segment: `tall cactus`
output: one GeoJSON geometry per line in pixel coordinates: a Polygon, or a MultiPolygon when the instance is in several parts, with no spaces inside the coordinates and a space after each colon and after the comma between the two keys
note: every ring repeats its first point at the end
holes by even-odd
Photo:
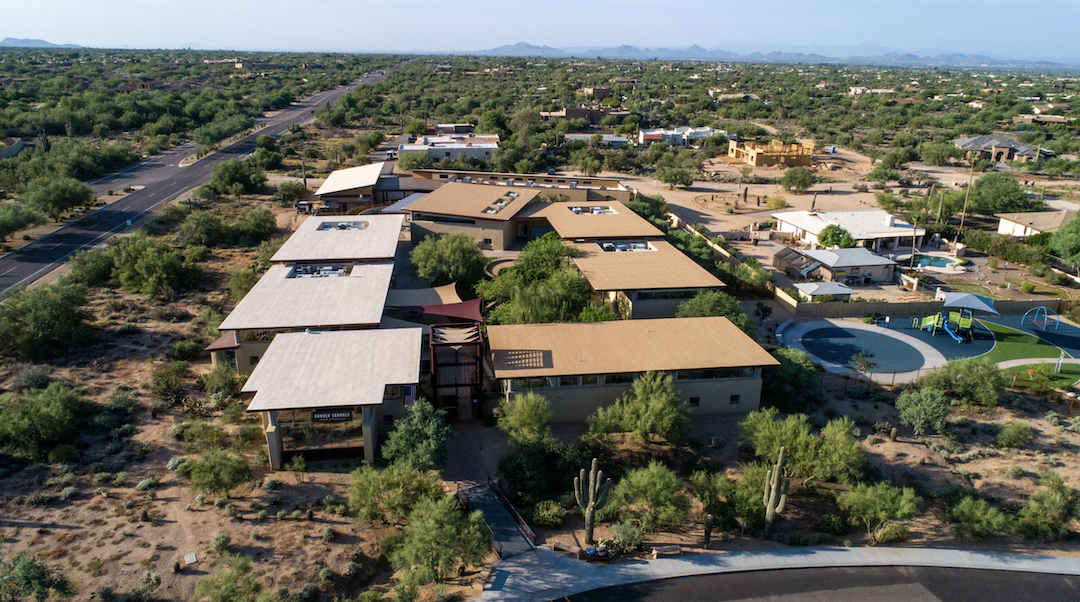
{"type": "Polygon", "coordinates": [[[586,471],[581,469],[579,476],[574,478],[574,488],[576,500],[584,513],[585,521],[585,538],[586,544],[592,544],[595,512],[601,509],[606,505],[612,485],[610,478],[605,478],[603,472],[598,469],[598,461],[595,457],[592,461],[590,472],[586,483],[586,471]]]}
{"type": "Polygon", "coordinates": [[[765,538],[769,537],[776,516],[784,511],[790,482],[785,466],[785,448],[781,447],[775,467],[767,472],[763,501],[765,508],[765,518],[766,522],[765,531],[765,538]]]}

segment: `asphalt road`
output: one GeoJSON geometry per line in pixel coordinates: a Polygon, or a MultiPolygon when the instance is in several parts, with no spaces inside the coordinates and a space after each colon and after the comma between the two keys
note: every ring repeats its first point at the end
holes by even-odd
{"type": "Polygon", "coordinates": [[[137,227],[161,205],[176,198],[188,190],[209,181],[213,166],[221,161],[244,157],[254,151],[256,138],[261,135],[279,136],[287,131],[289,126],[312,119],[314,110],[333,102],[353,86],[380,81],[386,76],[372,72],[368,77],[339,88],[318,93],[275,114],[256,121],[267,126],[187,167],[179,167],[179,161],[195,152],[195,143],[188,143],[139,162],[134,165],[89,183],[100,196],[110,189],[119,191],[126,186],[144,187],[118,201],[89,213],[58,230],[0,258],[0,297],[18,286],[28,284],[49,273],[78,250],[91,247],[116,234],[125,232],[137,227]]]}
{"type": "Polygon", "coordinates": [[[1080,599],[1080,577],[1060,575],[982,570],[904,567],[869,567],[857,568],[774,570],[674,578],[598,589],[564,598],[566,602],[669,602],[675,600],[700,602],[742,601],[747,602],[938,602],[1048,602],[1080,599]]]}

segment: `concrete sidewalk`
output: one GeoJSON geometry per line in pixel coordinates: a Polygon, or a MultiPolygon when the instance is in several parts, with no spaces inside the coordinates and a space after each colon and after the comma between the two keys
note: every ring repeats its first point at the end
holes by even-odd
{"type": "Polygon", "coordinates": [[[862,547],[858,548],[794,548],[750,552],[694,554],[674,558],[603,565],[590,564],[546,549],[537,549],[498,563],[489,588],[480,599],[488,601],[542,602],[602,587],[660,579],[707,574],[775,569],[882,566],[908,566],[980,569],[1074,575],[1080,575],[1080,558],[942,549],[862,547]]]}

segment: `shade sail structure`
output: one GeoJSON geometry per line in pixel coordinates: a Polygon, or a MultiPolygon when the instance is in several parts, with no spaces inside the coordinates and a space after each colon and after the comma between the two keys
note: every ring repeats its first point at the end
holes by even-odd
{"type": "Polygon", "coordinates": [[[944,294],[944,302],[943,307],[969,309],[975,311],[983,311],[997,316],[999,312],[995,309],[993,300],[980,296],[968,293],[948,292],[944,294]]]}

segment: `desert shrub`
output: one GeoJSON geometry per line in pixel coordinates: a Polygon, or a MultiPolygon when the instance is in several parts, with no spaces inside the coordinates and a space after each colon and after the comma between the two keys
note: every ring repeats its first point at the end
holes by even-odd
{"type": "Polygon", "coordinates": [[[20,392],[30,389],[41,389],[46,387],[51,381],[51,369],[47,366],[41,365],[25,364],[18,368],[15,372],[12,378],[12,387],[16,392],[20,392]]]}
{"type": "Polygon", "coordinates": [[[233,396],[239,393],[242,386],[242,380],[233,369],[225,363],[220,363],[215,369],[205,376],[203,380],[203,388],[209,396],[222,398],[233,396]]]}
{"type": "Polygon", "coordinates": [[[843,535],[849,532],[847,522],[842,517],[832,514],[824,514],[818,519],[817,527],[818,531],[833,535],[843,535]]]}
{"type": "Polygon", "coordinates": [[[517,447],[524,447],[548,444],[552,439],[549,423],[551,415],[550,403],[543,395],[530,391],[523,393],[517,393],[500,401],[498,411],[498,427],[508,434],[511,444],[517,447]]]}
{"type": "Polygon", "coordinates": [[[502,457],[498,463],[499,471],[516,489],[519,503],[524,506],[537,505],[541,500],[555,498],[571,490],[573,479],[585,461],[575,447],[561,442],[554,441],[542,447],[516,450],[502,457]]]}
{"type": "Polygon", "coordinates": [[[670,526],[682,524],[686,519],[690,505],[688,498],[684,495],[682,483],[673,471],[654,460],[645,468],[628,471],[612,491],[609,503],[601,512],[604,518],[616,515],[637,518],[644,530],[651,530],[659,526],[670,526]]]}
{"type": "Polygon", "coordinates": [[[532,522],[540,526],[550,528],[555,528],[561,526],[565,515],[565,510],[559,503],[549,500],[543,500],[536,505],[531,511],[532,522]]]}
{"type": "Polygon", "coordinates": [[[635,548],[643,543],[643,533],[641,527],[629,521],[625,521],[616,523],[611,526],[611,531],[613,539],[624,548],[629,549],[635,548]]]}
{"type": "Polygon", "coordinates": [[[138,491],[145,491],[157,488],[158,484],[157,478],[152,476],[138,482],[134,488],[138,491]]]}
{"type": "Polygon", "coordinates": [[[779,361],[780,365],[765,368],[763,372],[762,387],[763,396],[782,411],[789,413],[807,411],[817,406],[824,398],[821,377],[822,368],[813,362],[809,355],[799,349],[789,348],[781,348],[773,351],[773,356],[779,361]]]}
{"type": "Polygon", "coordinates": [[[1004,448],[1017,448],[1025,446],[1032,440],[1033,434],[1033,429],[1028,425],[1022,423],[1008,422],[1002,429],[998,435],[997,440],[998,445],[1004,448]]]}
{"type": "Polygon", "coordinates": [[[221,530],[214,535],[211,541],[211,550],[219,555],[223,555],[227,553],[232,540],[231,541],[231,536],[226,530],[221,530]]]}
{"type": "Polygon", "coordinates": [[[405,573],[403,581],[415,584],[443,581],[461,564],[474,566],[482,562],[489,549],[490,543],[484,529],[482,513],[478,510],[463,516],[457,501],[454,497],[443,494],[438,496],[421,499],[409,514],[408,522],[403,529],[404,540],[391,555],[391,562],[394,569],[405,573]]]}
{"type": "Polygon", "coordinates": [[[947,508],[947,518],[955,524],[954,531],[958,539],[982,539],[1000,534],[1006,530],[1008,523],[1007,516],[992,506],[984,500],[968,496],[947,508]]]}
{"type": "Polygon", "coordinates": [[[850,512],[851,516],[866,527],[868,536],[874,541],[878,541],[878,535],[894,535],[889,532],[883,532],[883,528],[894,521],[906,519],[915,515],[921,500],[912,489],[906,487],[902,489],[881,482],[873,485],[860,484],[837,497],[839,508],[850,512]]]}
{"type": "Polygon", "coordinates": [[[243,299],[246,295],[255,285],[258,279],[254,270],[250,268],[239,268],[231,272],[227,287],[229,296],[233,301],[238,302],[243,299]]]}
{"type": "Polygon", "coordinates": [[[909,539],[909,529],[904,523],[887,523],[874,533],[874,540],[879,543],[887,543],[903,541],[909,539]]]}
{"type": "Polygon", "coordinates": [[[175,403],[182,399],[187,378],[190,372],[188,363],[184,361],[173,361],[166,364],[161,364],[155,367],[152,373],[152,391],[154,395],[165,401],[175,403]]]}
{"type": "Polygon", "coordinates": [[[322,539],[323,543],[332,543],[336,536],[334,529],[330,526],[325,526],[322,535],[322,539]]]}
{"type": "Polygon", "coordinates": [[[183,429],[180,434],[184,441],[183,448],[186,453],[196,453],[222,449],[226,446],[228,436],[225,430],[220,426],[199,420],[188,423],[182,423],[183,429]]]}
{"type": "Polygon", "coordinates": [[[208,453],[198,460],[192,460],[185,463],[187,476],[193,489],[213,494],[228,496],[230,491],[251,478],[251,470],[243,459],[223,451],[217,450],[208,453]]]}
{"type": "Polygon", "coordinates": [[[931,428],[938,432],[943,431],[949,414],[948,403],[942,391],[928,387],[924,387],[917,390],[908,390],[901,393],[896,400],[895,405],[900,415],[900,423],[911,427],[916,435],[920,435],[931,428]]]}
{"type": "Polygon", "coordinates": [[[67,444],[59,444],[48,453],[48,461],[53,462],[67,464],[73,464],[78,462],[81,457],[81,453],[75,445],[67,444]]]}
{"type": "Polygon", "coordinates": [[[94,333],[88,322],[90,317],[85,308],[87,304],[87,289],[85,285],[61,281],[56,284],[48,284],[29,289],[19,289],[0,305],[0,354],[16,357],[27,360],[39,360],[51,358],[89,341],[94,333]]]}
{"type": "MultiPolygon", "coordinates": [[[[260,594],[262,586],[256,576],[252,574],[251,559],[246,556],[227,553],[227,543],[224,551],[220,552],[220,561],[209,575],[205,575],[198,580],[195,587],[195,598],[199,600],[211,600],[219,602],[268,602],[271,598],[265,594],[260,594]]],[[[293,598],[289,596],[284,598],[278,597],[279,602],[292,602],[293,598]]]]}
{"type": "Polygon", "coordinates": [[[169,357],[174,360],[187,361],[196,359],[203,353],[203,346],[194,341],[186,340],[175,341],[169,353],[169,357]]]}
{"type": "Polygon", "coordinates": [[[589,418],[590,431],[595,433],[620,432],[631,432],[640,441],[650,441],[655,436],[670,441],[680,441],[689,427],[689,412],[687,403],[674,386],[672,375],[661,372],[648,371],[634,378],[631,389],[618,398],[613,405],[598,408],[595,414],[589,418]]]}
{"type": "Polygon", "coordinates": [[[919,381],[920,386],[940,390],[948,397],[959,401],[964,404],[980,405],[990,407],[996,406],[1004,386],[1003,377],[995,365],[985,360],[971,359],[950,362],[925,374],[919,381]]]}
{"type": "Polygon", "coordinates": [[[424,399],[419,399],[408,407],[404,416],[394,422],[394,427],[382,449],[383,457],[392,463],[402,463],[409,464],[421,470],[429,470],[445,463],[449,445],[455,434],[454,429],[447,424],[445,411],[436,408],[424,399]]]}
{"type": "Polygon", "coordinates": [[[77,487],[69,486],[64,488],[61,492],[59,496],[62,501],[67,501],[73,498],[77,495],[78,491],[77,487]]]}
{"type": "Polygon", "coordinates": [[[819,434],[815,434],[807,416],[800,414],[791,415],[782,420],[777,420],[778,412],[777,408],[769,408],[749,414],[740,424],[740,441],[751,446],[758,457],[773,462],[779,454],[780,447],[785,447],[788,455],[788,469],[794,477],[835,479],[847,482],[855,479],[861,475],[865,461],[865,453],[859,443],[857,435],[858,429],[850,419],[842,417],[829,421],[819,434]]]}
{"type": "Polygon", "coordinates": [[[9,394],[0,399],[0,446],[21,457],[43,459],[57,446],[73,442],[96,409],[95,405],[64,384],[53,382],[45,388],[26,391],[16,396],[9,394]]]}
{"type": "Polygon", "coordinates": [[[1041,487],[1030,498],[1028,503],[1022,507],[1016,517],[1015,530],[1025,538],[1042,541],[1050,541],[1062,539],[1068,534],[1070,523],[1077,511],[1075,492],[1065,484],[1065,479],[1053,471],[1045,471],[1040,476],[1041,487]]]}
{"type": "Polygon", "coordinates": [[[407,464],[394,464],[381,471],[367,465],[353,471],[349,492],[348,508],[362,522],[370,523],[375,520],[380,520],[386,523],[399,523],[404,521],[421,500],[441,497],[444,493],[436,476],[432,473],[421,471],[407,464]]]}
{"type": "Polygon", "coordinates": [[[1011,479],[1018,479],[1023,477],[1024,471],[1019,465],[1014,465],[1009,467],[1006,471],[1006,476],[1011,479]]]}

